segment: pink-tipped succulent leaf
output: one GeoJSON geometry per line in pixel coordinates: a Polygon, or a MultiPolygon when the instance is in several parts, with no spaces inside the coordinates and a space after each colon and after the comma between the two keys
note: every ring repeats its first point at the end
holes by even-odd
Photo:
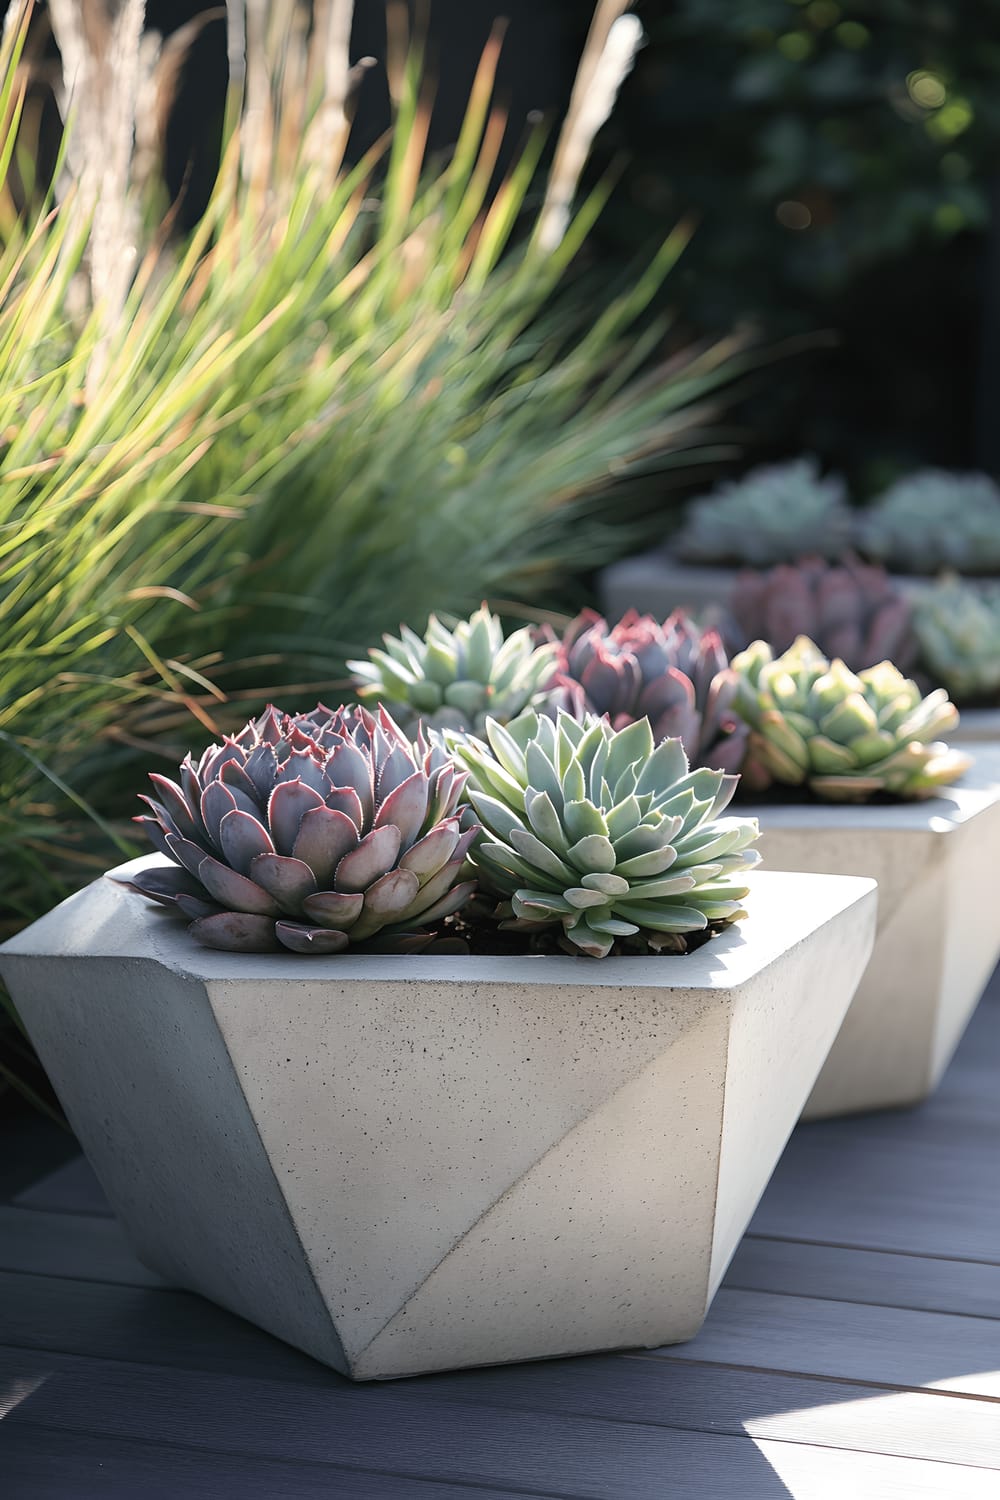
{"type": "Polygon", "coordinates": [[[595,611],[586,610],[572,622],[559,643],[558,673],[551,691],[549,712],[560,708],[578,718],[589,712],[607,716],[613,729],[619,730],[639,719],[648,719],[656,742],[669,737],[680,739],[692,764],[734,772],[741,767],[748,733],[731,709],[735,688],[728,671],[728,658],[717,630],[700,631],[682,611],[676,611],[663,623],[630,609],[613,628],[595,611]]]}
{"type": "Polygon", "coordinates": [[[272,707],[237,735],[207,749],[197,762],[186,756],[177,781],[151,774],[155,795],[144,797],[150,813],[136,819],[170,863],[135,874],[129,885],[190,918],[194,935],[209,947],[256,952],[285,948],[297,953],[328,954],[365,943],[406,952],[431,942],[427,927],[461,908],[475,887],[463,878],[466,852],[479,829],[460,819],[459,801],[466,777],[441,745],[409,740],[385,711],[351,707],[331,710],[321,705],[309,713],[291,716],[272,707]]]}

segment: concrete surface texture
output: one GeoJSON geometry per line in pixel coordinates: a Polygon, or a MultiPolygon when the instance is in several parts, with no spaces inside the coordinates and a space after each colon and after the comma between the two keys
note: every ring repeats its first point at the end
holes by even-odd
{"type": "Polygon", "coordinates": [[[1000,925],[996,913],[996,858],[1000,837],[1000,743],[978,747],[974,766],[958,783],[930,801],[860,806],[820,804],[744,806],[739,811],[761,817],[760,851],[769,868],[872,876],[879,886],[878,934],[872,959],[806,1108],[805,1119],[879,1108],[901,1107],[924,1100],[939,1083],[1000,955],[1000,925]]]}

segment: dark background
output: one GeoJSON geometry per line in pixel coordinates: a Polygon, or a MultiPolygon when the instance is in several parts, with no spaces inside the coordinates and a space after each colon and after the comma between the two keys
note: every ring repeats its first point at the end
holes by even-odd
{"type": "MultiPolygon", "coordinates": [[[[608,281],[624,277],[681,216],[694,216],[698,232],[663,294],[675,313],[678,342],[749,323],[775,346],[806,346],[768,366],[729,418],[749,461],[811,451],[848,474],[856,498],[872,494],[902,470],[923,464],[1000,469],[1000,246],[992,226],[1000,162],[1000,0],[805,0],[643,0],[635,6],[649,39],[597,144],[592,174],[623,158],[626,168],[587,254],[608,281]]],[[[431,0],[429,53],[439,88],[431,145],[443,149],[454,139],[479,52],[497,14],[510,18],[499,88],[510,108],[513,141],[532,110],[556,120],[567,101],[592,8],[582,0],[431,0]]],[[[207,25],[192,49],[170,124],[167,166],[174,193],[184,184],[184,213],[195,216],[214,174],[225,82],[224,25],[207,25]]],[[[384,80],[375,68],[361,86],[352,150],[359,151],[386,124],[388,104],[384,80]]],[[[357,0],[353,54],[384,56],[384,0],[357,0]]],[[[149,0],[149,25],[167,33],[203,9],[205,0],[149,0]]]]}

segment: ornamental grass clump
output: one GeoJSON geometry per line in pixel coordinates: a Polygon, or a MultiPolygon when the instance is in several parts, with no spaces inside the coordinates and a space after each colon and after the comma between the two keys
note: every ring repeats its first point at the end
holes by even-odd
{"type": "Polygon", "coordinates": [[[849,556],[833,566],[814,556],[793,564],[780,564],[765,573],[746,570],[737,575],[728,604],[745,643],[765,639],[775,653],[782,654],[800,636],[808,636],[827,657],[842,659],[854,672],[888,659],[906,672],[916,660],[917,649],[910,602],[894,585],[884,569],[849,556]]]}
{"type": "Polygon", "coordinates": [[[958,703],[991,707],[1000,701],[1000,587],[974,586],[951,578],[928,590],[920,596],[915,608],[914,626],[919,642],[923,663],[933,680],[942,684],[958,703]]]}
{"type": "Polygon", "coordinates": [[[417,951],[433,942],[427,927],[462,907],[475,885],[461,878],[466,852],[477,831],[474,824],[461,829],[459,802],[466,777],[440,745],[412,744],[382,708],[374,715],[363,708],[328,709],[321,705],[311,712],[292,716],[271,708],[237,735],[207,749],[196,764],[189,755],[181,765],[179,783],[155,772],[151,777],[157,796],[143,798],[151,813],[136,820],[171,863],[134,873],[127,884],[192,919],[191,933],[208,947],[263,953],[283,948],[299,953],[327,954],[362,945],[389,952],[417,951]]]}
{"type": "Polygon", "coordinates": [[[447,735],[457,759],[471,775],[466,794],[484,830],[469,852],[483,893],[498,898],[501,925],[530,934],[558,928],[560,945],[569,951],[603,958],[617,944],[624,950],[685,952],[690,935],[732,923],[743,915],[744,875],[759,859],[751,847],[760,832],[754,818],[722,817],[739,779],[708,768],[691,771],[680,740],[668,739],[656,744],[647,718],[618,731],[596,716],[581,722],[562,712],[553,720],[529,711],[505,727],[490,720],[485,740],[447,735]]]}
{"type": "Polygon", "coordinates": [[[432,614],[423,637],[403,625],[399,637],[383,636],[385,650],[369,649],[368,660],[349,661],[355,688],[361,700],[382,702],[404,729],[415,731],[421,721],[429,728],[483,731],[487,716],[506,722],[521,713],[554,675],[557,654],[555,644],[537,644],[529,626],[515,631],[505,641],[500,620],[484,605],[469,618],[449,626],[432,614]]]}
{"type": "Polygon", "coordinates": [[[971,765],[970,757],[951,749],[939,738],[957,726],[958,714],[943,688],[923,697],[919,688],[887,660],[854,675],[841,660],[829,661],[810,639],[800,636],[786,652],[776,657],[767,643],[758,640],[732,660],[737,680],[736,709],[752,729],[744,772],[746,784],[757,791],[774,785],[804,787],[826,801],[863,802],[880,793],[907,799],[926,798],[956,779],[971,765]]]}
{"type": "Polygon", "coordinates": [[[815,458],[804,458],[756,468],[739,480],[721,483],[710,493],[693,501],[687,510],[684,524],[672,544],[674,553],[685,562],[766,567],[809,555],[835,560],[851,546],[852,520],[843,480],[837,475],[822,476],[815,458]]]}
{"type": "Polygon", "coordinates": [[[664,623],[630,609],[614,627],[593,610],[585,610],[569,625],[559,641],[554,700],[578,717],[588,713],[607,715],[613,729],[621,729],[641,718],[649,719],[655,742],[668,737],[679,738],[691,763],[737,772],[746,750],[747,728],[731,709],[736,686],[727,670],[728,658],[718,630],[700,631],[683,611],[674,611],[664,623]]]}

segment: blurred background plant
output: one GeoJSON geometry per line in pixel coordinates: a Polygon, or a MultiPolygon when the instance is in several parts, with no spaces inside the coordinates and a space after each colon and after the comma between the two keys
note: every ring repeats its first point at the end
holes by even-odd
{"type": "Polygon", "coordinates": [[[944,686],[959,705],[995,707],[1000,701],[1000,586],[967,583],[954,576],[942,581],[919,598],[914,611],[914,627],[920,644],[923,660],[934,681],[944,686]]]}
{"type": "Polygon", "coordinates": [[[857,544],[867,555],[897,572],[933,576],[946,568],[967,574],[1000,574],[1000,487],[985,474],[966,474],[928,469],[906,475],[897,481],[858,517],[857,544]]]}
{"type": "Polygon", "coordinates": [[[672,541],[672,550],[684,563],[743,564],[760,567],[813,555],[828,559],[839,558],[851,545],[853,521],[843,481],[836,475],[821,476],[815,458],[805,457],[755,468],[738,480],[720,482],[712,491],[689,502],[683,524],[672,541]]]}

